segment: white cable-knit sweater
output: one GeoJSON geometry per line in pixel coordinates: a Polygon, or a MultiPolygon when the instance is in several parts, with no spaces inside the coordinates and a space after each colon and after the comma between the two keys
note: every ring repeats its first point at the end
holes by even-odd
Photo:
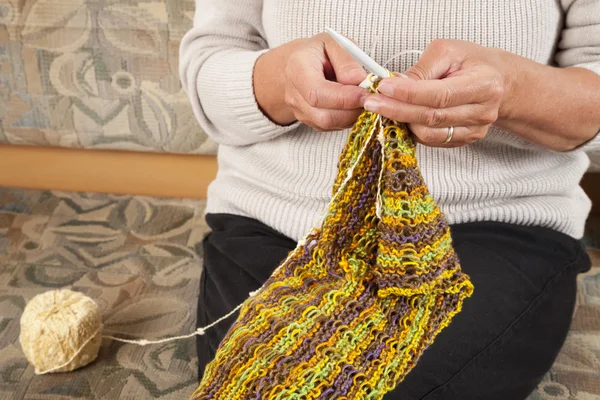
{"type": "MultiPolygon", "coordinates": [[[[450,38],[472,41],[485,46],[501,48],[544,64],[556,64],[563,67],[577,65],[600,73],[600,0],[229,0],[196,0],[194,26],[182,40],[180,59],[181,78],[202,127],[220,145],[218,154],[219,170],[217,178],[209,187],[207,212],[236,214],[256,218],[293,239],[299,239],[315,224],[330,199],[339,154],[345,144],[348,132],[319,133],[302,124],[282,127],[271,122],[259,109],[253,93],[252,74],[256,59],[267,49],[301,37],[309,37],[329,26],[356,40],[362,48],[370,49],[377,38],[373,59],[382,63],[401,51],[423,49],[435,38],[450,38]]],[[[590,161],[583,150],[559,153],[535,146],[508,132],[493,127],[486,138],[463,148],[444,149],[419,146],[417,155],[425,181],[450,223],[490,220],[549,227],[580,238],[591,203],[578,184],[590,161]]],[[[398,58],[387,66],[392,71],[403,71],[415,62],[417,56],[410,54],[398,58]]],[[[600,139],[596,138],[585,146],[600,147],[600,139]]]]}

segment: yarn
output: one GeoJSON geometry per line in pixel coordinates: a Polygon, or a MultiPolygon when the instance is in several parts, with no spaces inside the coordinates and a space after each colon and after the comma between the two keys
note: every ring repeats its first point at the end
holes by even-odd
{"type": "MultiPolygon", "coordinates": [[[[448,223],[428,191],[418,167],[415,144],[405,125],[364,110],[353,128],[341,156],[332,198],[321,226],[308,234],[273,273],[263,286],[241,305],[239,315],[220,344],[214,360],[208,365],[193,399],[380,399],[398,384],[415,365],[423,352],[461,309],[463,301],[473,293],[473,285],[462,271],[453,247],[448,223]]],[[[376,82],[371,84],[371,90],[376,91],[376,82]]]]}
{"type": "Polygon", "coordinates": [[[102,324],[100,313],[96,304],[92,299],[80,293],[68,290],[54,290],[37,295],[26,306],[20,320],[21,331],[19,339],[27,360],[34,366],[36,374],[71,371],[89,364],[96,359],[100,347],[102,324]]]}
{"type": "MultiPolygon", "coordinates": [[[[341,156],[331,201],[318,225],[302,239],[261,288],[250,293],[246,301],[218,320],[187,335],[153,340],[135,340],[101,335],[102,323],[98,308],[89,297],[67,290],[51,291],[37,296],[28,303],[21,319],[21,343],[24,352],[37,374],[68,371],[87,365],[96,358],[102,337],[141,346],[172,341],[199,335],[239,311],[239,315],[218,348],[215,358],[208,366],[193,399],[367,399],[380,399],[403,380],[425,350],[461,309],[463,301],[473,293],[473,286],[461,268],[452,244],[448,223],[428,191],[418,168],[415,144],[405,125],[364,110],[353,128],[341,156]]],[[[379,80],[370,75],[363,84],[375,92],[379,80]]]]}
{"type": "Polygon", "coordinates": [[[27,359],[35,367],[35,373],[39,375],[56,372],[68,372],[85,366],[96,359],[100,348],[102,339],[107,339],[135,345],[144,346],[180,340],[204,334],[206,330],[227,318],[231,313],[223,317],[204,328],[198,328],[192,333],[184,335],[152,340],[144,339],[126,339],[108,335],[101,335],[103,326],[100,313],[96,304],[92,299],[80,293],[65,289],[49,291],[34,297],[26,306],[20,320],[21,330],[19,337],[22,349],[27,359]]]}

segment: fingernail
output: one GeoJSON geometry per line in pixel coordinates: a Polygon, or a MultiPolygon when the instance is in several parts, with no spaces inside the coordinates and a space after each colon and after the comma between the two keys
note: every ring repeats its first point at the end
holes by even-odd
{"type": "Polygon", "coordinates": [[[364,106],[366,102],[372,95],[370,92],[366,92],[363,96],[362,95],[359,102],[360,104],[360,106],[364,108],[364,106]]]}
{"type": "Polygon", "coordinates": [[[392,96],[393,94],[393,89],[391,83],[390,83],[385,80],[383,80],[379,85],[377,88],[377,91],[382,94],[389,96],[392,96]]]}
{"type": "Polygon", "coordinates": [[[378,100],[372,98],[370,99],[369,99],[365,102],[364,107],[367,110],[371,112],[378,112],[379,107],[380,103],[378,100]]]}

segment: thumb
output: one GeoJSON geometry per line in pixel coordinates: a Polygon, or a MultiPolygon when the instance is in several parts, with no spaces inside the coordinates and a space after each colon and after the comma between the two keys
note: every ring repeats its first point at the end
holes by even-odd
{"type": "Polygon", "coordinates": [[[423,52],[418,62],[416,63],[406,71],[404,73],[409,79],[416,80],[429,80],[442,78],[448,74],[451,68],[452,63],[450,55],[447,48],[444,48],[443,41],[433,41],[423,52]]]}
{"type": "Polygon", "coordinates": [[[361,65],[348,53],[337,44],[333,39],[328,37],[325,43],[326,51],[328,57],[335,72],[337,82],[347,85],[357,85],[363,81],[368,75],[361,65]]]}

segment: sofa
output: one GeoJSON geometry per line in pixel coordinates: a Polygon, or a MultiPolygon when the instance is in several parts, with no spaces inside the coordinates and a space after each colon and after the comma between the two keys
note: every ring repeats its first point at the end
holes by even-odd
{"type": "Polygon", "coordinates": [[[21,145],[54,146],[94,149],[110,149],[200,154],[214,154],[215,146],[200,129],[192,113],[177,74],[179,40],[190,26],[194,10],[194,2],[189,0],[167,1],[120,1],[34,0],[21,1],[11,0],[0,5],[0,41],[2,45],[0,83],[2,97],[0,112],[0,142],[21,145]]]}
{"type": "MultiPolygon", "coordinates": [[[[124,398],[179,398],[190,394],[195,384],[193,343],[142,350],[126,346],[105,347],[98,361],[86,369],[67,375],[35,377],[18,349],[18,318],[26,302],[34,295],[49,288],[71,287],[95,296],[111,326],[133,336],[183,334],[194,326],[194,311],[181,298],[194,302],[201,265],[201,251],[198,244],[207,230],[202,220],[203,200],[182,200],[135,196],[202,197],[204,188],[195,192],[177,191],[168,184],[179,179],[182,186],[189,186],[190,176],[177,172],[199,164],[197,173],[208,181],[214,176],[216,144],[199,128],[179,81],[177,69],[179,41],[193,22],[194,0],[3,0],[0,7],[0,186],[18,186],[48,190],[0,189],[0,399],[124,398]],[[149,308],[165,306],[178,319],[176,324],[162,314],[149,325],[142,320],[149,308]],[[78,226],[87,226],[101,238],[92,247],[74,239],[78,226]],[[97,224],[89,222],[95,218],[118,239],[118,246],[108,245],[97,224]],[[138,184],[141,179],[155,180],[163,173],[161,184],[149,189],[138,184]],[[109,195],[77,193],[84,190],[118,193],[109,195]],[[79,173],[80,180],[72,183],[67,177],[79,173]],[[166,291],[170,302],[157,295],[166,291]],[[43,174],[48,170],[54,171],[50,178],[43,174]],[[9,168],[21,160],[18,168],[9,168]]],[[[529,400],[600,400],[600,249],[600,220],[591,221],[586,238],[595,267],[580,279],[578,306],[569,337],[553,368],[529,400]]],[[[591,154],[590,173],[600,170],[600,154],[591,154]]]]}

